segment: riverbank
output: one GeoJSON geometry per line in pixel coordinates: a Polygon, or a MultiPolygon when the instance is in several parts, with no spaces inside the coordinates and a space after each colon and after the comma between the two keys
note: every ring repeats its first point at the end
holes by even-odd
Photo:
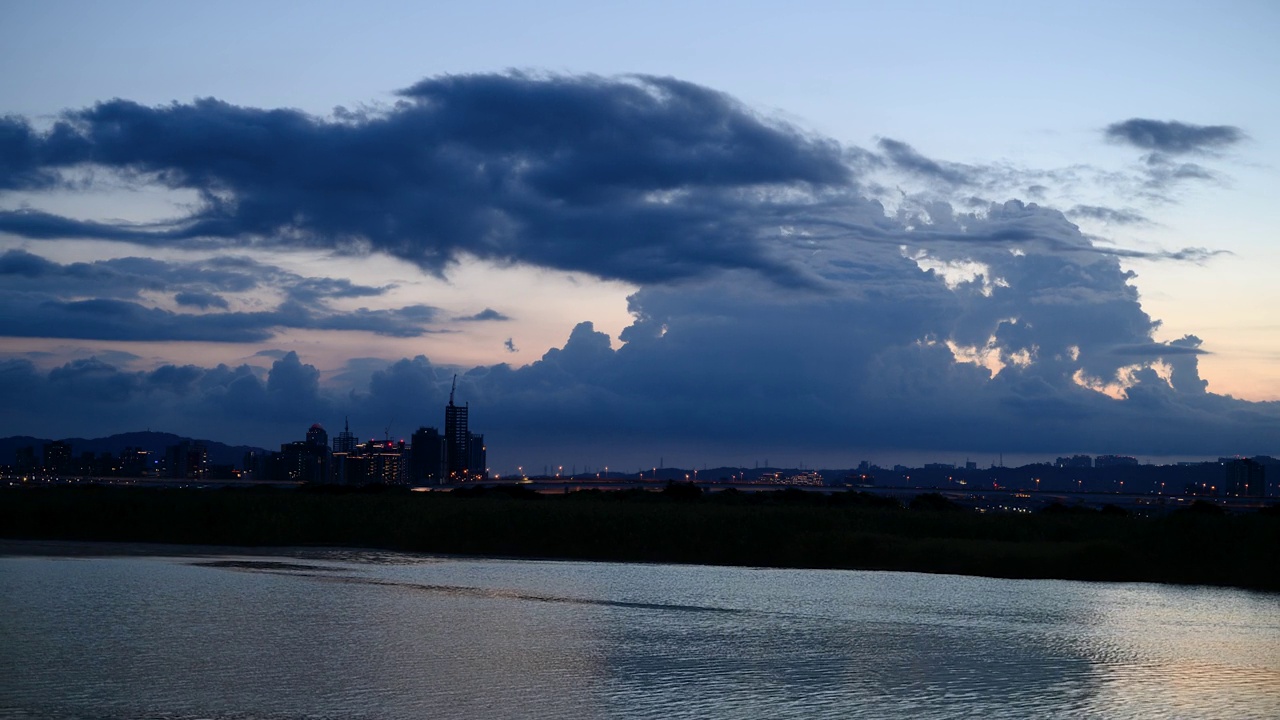
{"type": "Polygon", "coordinates": [[[782,567],[901,570],[1011,578],[1039,578],[1203,584],[1280,591],[1280,563],[1274,562],[1274,549],[1280,546],[1280,515],[1264,512],[1235,515],[1182,511],[1153,519],[1100,512],[1044,512],[1032,514],[981,514],[925,500],[904,508],[894,501],[863,494],[719,493],[709,496],[686,492],[588,492],[550,497],[512,490],[443,493],[377,492],[324,492],[272,489],[145,489],[122,487],[45,487],[0,489],[0,538],[36,540],[76,540],[260,547],[341,546],[443,554],[782,567]]]}

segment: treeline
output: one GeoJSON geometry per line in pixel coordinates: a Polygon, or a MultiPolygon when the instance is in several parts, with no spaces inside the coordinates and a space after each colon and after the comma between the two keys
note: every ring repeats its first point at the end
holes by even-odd
{"type": "Polygon", "coordinates": [[[445,554],[788,567],[905,570],[1016,578],[1044,578],[1208,584],[1280,591],[1280,566],[1272,555],[1280,543],[1280,514],[1275,509],[1231,516],[1207,504],[1153,518],[1129,516],[1121,510],[1087,511],[1056,507],[1034,514],[982,514],[958,507],[938,495],[921,495],[905,507],[891,499],[864,493],[722,492],[705,495],[694,486],[672,485],[665,491],[585,491],[547,497],[517,486],[420,493],[388,487],[374,490],[238,488],[216,490],[80,486],[0,489],[0,537],[15,538],[253,546],[346,546],[445,554]]]}

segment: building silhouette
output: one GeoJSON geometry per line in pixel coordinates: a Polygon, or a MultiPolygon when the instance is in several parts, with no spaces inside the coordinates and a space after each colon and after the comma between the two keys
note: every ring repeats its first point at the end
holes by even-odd
{"type": "Polygon", "coordinates": [[[31,474],[36,472],[40,466],[37,461],[34,446],[19,447],[15,452],[15,469],[21,474],[31,474]]]}
{"type": "Polygon", "coordinates": [[[306,442],[315,445],[323,446],[327,447],[329,443],[327,433],[319,423],[314,423],[308,430],[306,434],[306,442]]]}
{"type": "Polygon", "coordinates": [[[43,445],[43,466],[45,473],[56,475],[68,474],[71,470],[72,454],[72,445],[63,441],[53,441],[43,445]]]}
{"type": "Polygon", "coordinates": [[[1242,458],[1229,460],[1223,463],[1225,471],[1224,494],[1230,497],[1263,497],[1266,489],[1265,466],[1252,459],[1242,458]]]}
{"type": "Polygon", "coordinates": [[[1139,464],[1136,458],[1130,456],[1108,455],[1099,455],[1094,460],[1093,464],[1095,468],[1134,467],[1139,464]]]}
{"type": "MultiPolygon", "coordinates": [[[[1054,463],[1057,468],[1092,468],[1094,464],[1092,456],[1086,455],[1074,455],[1070,457],[1058,457],[1054,463]]],[[[1107,466],[1104,461],[1103,467],[1107,466]]]]}
{"type": "Polygon", "coordinates": [[[310,483],[330,483],[331,459],[327,433],[320,424],[316,423],[308,429],[305,440],[282,444],[281,449],[282,470],[286,480],[310,483]]]}
{"type": "Polygon", "coordinates": [[[410,463],[410,481],[416,484],[427,483],[443,483],[447,475],[446,459],[447,455],[445,437],[435,428],[421,427],[411,436],[410,463]]]}
{"type": "Polygon", "coordinates": [[[344,418],[344,429],[333,439],[333,453],[349,453],[353,452],[357,443],[355,436],[350,432],[349,425],[349,418],[344,418]]]}
{"type": "Polygon", "coordinates": [[[354,480],[351,474],[351,467],[348,463],[348,459],[356,452],[357,442],[354,434],[349,429],[349,418],[344,418],[344,429],[333,438],[332,447],[330,477],[330,481],[341,485],[353,484],[354,480]]]}
{"type": "Polygon", "coordinates": [[[177,479],[204,479],[207,475],[208,456],[206,446],[201,442],[184,441],[175,445],[167,447],[165,468],[167,477],[177,479]]]}
{"type": "Polygon", "coordinates": [[[468,433],[468,477],[477,479],[487,477],[487,448],[482,434],[468,433]]]}
{"type": "Polygon", "coordinates": [[[470,466],[470,446],[471,436],[469,430],[469,403],[462,406],[455,405],[456,375],[448,404],[445,409],[445,432],[446,464],[448,480],[452,482],[462,481],[468,477],[470,466]]]}
{"type": "Polygon", "coordinates": [[[358,444],[353,452],[344,457],[344,478],[346,483],[356,485],[383,484],[390,485],[405,484],[409,481],[408,450],[403,440],[397,442],[371,440],[365,443],[358,444]]]}

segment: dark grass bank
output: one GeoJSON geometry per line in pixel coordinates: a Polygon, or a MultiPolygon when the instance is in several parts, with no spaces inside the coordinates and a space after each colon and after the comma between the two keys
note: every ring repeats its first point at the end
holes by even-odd
{"type": "Polygon", "coordinates": [[[1207,584],[1280,591],[1280,514],[1267,511],[1240,515],[1182,511],[1154,519],[1096,512],[1043,512],[1035,514],[986,515],[925,500],[905,509],[893,501],[857,493],[824,496],[795,492],[749,494],[726,492],[705,496],[692,492],[587,492],[542,497],[515,489],[445,493],[349,492],[267,489],[200,490],[104,487],[45,487],[0,489],[0,538],[256,546],[348,546],[428,553],[811,568],[882,569],[1006,577],[1207,584]]]}

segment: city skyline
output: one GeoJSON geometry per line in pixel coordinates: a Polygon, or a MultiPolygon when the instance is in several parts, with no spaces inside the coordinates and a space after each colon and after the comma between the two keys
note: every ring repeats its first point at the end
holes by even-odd
{"type": "Polygon", "coordinates": [[[1,58],[17,71],[0,80],[0,390],[0,435],[90,436],[153,427],[234,443],[295,441],[297,428],[350,416],[355,426],[411,435],[457,390],[494,450],[490,464],[508,471],[529,458],[627,467],[724,465],[853,466],[860,461],[1021,458],[1083,453],[1171,459],[1280,453],[1280,347],[1273,196],[1280,186],[1276,99],[1261,91],[1280,63],[1267,32],[1280,17],[1268,4],[1237,2],[1224,10],[1177,4],[1028,9],[987,2],[970,7],[805,3],[785,15],[766,6],[601,12],[575,2],[539,9],[457,9],[383,3],[397,26],[334,5],[233,4],[220,8],[13,2],[0,10],[1,58]]]}
{"type": "MultiPolygon", "coordinates": [[[[515,477],[586,478],[656,477],[662,471],[685,473],[692,479],[710,468],[722,474],[703,478],[712,481],[736,478],[723,475],[723,471],[865,472],[869,469],[894,472],[950,470],[963,471],[1027,470],[1039,467],[1112,469],[1194,467],[1250,460],[1273,466],[1280,461],[1268,455],[1233,455],[1177,460],[1109,454],[1056,456],[1032,455],[1006,458],[1001,454],[984,464],[968,456],[947,459],[937,454],[917,457],[900,456],[872,461],[865,459],[847,466],[774,463],[767,457],[736,465],[708,466],[705,462],[671,466],[661,456],[651,466],[597,465],[567,461],[552,448],[543,454],[554,458],[525,458],[522,464],[506,469],[489,467],[485,459],[488,449],[483,434],[465,431],[466,444],[454,450],[484,472],[450,470],[446,460],[450,453],[447,433],[423,424],[410,436],[365,437],[351,432],[348,420],[342,430],[331,438],[323,424],[313,423],[300,438],[281,444],[279,453],[261,445],[228,445],[215,438],[190,438],[163,431],[128,432],[101,438],[43,438],[27,435],[0,438],[0,464],[20,473],[41,469],[44,473],[72,477],[113,476],[114,471],[86,470],[87,466],[118,469],[134,452],[160,454],[161,450],[153,438],[160,437],[167,453],[178,446],[208,448],[222,460],[204,459],[230,473],[232,468],[250,473],[244,478],[256,481],[267,479],[346,484],[383,483],[417,484],[462,483],[515,477]],[[360,481],[348,480],[336,466],[310,478],[307,471],[293,472],[287,468],[301,469],[300,456],[309,455],[308,448],[324,448],[335,464],[340,456],[370,454],[393,448],[404,455],[403,466],[390,474],[390,480],[370,480],[383,475],[377,472],[360,481]],[[278,469],[263,472],[263,459],[280,464],[278,469]],[[80,468],[68,474],[66,468],[77,463],[80,468]],[[416,448],[433,450],[409,455],[416,448]],[[83,453],[81,443],[91,447],[83,453]]],[[[444,428],[450,423],[447,407],[444,428]]]]}

